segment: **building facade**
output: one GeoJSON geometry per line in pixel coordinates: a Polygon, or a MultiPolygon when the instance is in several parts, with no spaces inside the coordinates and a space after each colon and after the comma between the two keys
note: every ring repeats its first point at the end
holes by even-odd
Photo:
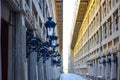
{"type": "MultiPolygon", "coordinates": [[[[56,79],[59,77],[60,73],[59,67],[53,66],[51,66],[51,60],[49,60],[49,59],[44,62],[43,56],[42,58],[41,56],[39,60],[37,60],[38,56],[36,51],[31,51],[28,46],[30,35],[31,35],[38,38],[39,40],[43,42],[47,41],[46,36],[46,29],[44,25],[47,20],[47,17],[52,17],[53,19],[56,23],[58,22],[57,17],[56,8],[57,0],[0,0],[0,80],[47,80],[56,79]],[[53,74],[50,73],[53,72],[53,74]]],[[[60,38],[61,40],[62,36],[59,37],[60,34],[61,34],[59,30],[56,29],[56,33],[59,33],[58,37],[60,38]]],[[[61,25],[62,28],[62,23],[60,23],[61,25]]],[[[59,44],[61,44],[60,41],[59,44]]],[[[61,51],[62,53],[62,48],[61,51]]]]}
{"type": "Polygon", "coordinates": [[[74,24],[74,28],[72,40],[71,45],[72,54],[74,54],[74,69],[75,73],[81,75],[86,76],[95,80],[97,79],[104,80],[120,80],[120,32],[120,0],[81,0],[79,5],[78,15],[76,17],[74,24]],[[82,6],[82,2],[83,3],[87,5],[87,9],[84,9],[86,8],[82,6]],[[82,9],[86,10],[84,15],[81,14],[85,12],[79,12],[80,11],[82,11],[82,9]],[[76,35],[75,31],[77,27],[78,28],[80,29],[76,31],[77,33],[76,35]],[[79,17],[83,17],[83,19],[81,18],[79,17]],[[73,38],[76,37],[78,38],[73,38]],[[79,20],[81,21],[78,21],[79,20]]]}

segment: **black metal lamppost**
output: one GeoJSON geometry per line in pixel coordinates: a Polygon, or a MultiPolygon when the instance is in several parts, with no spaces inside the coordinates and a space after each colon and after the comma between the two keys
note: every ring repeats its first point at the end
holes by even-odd
{"type": "Polygon", "coordinates": [[[107,63],[109,63],[111,62],[111,56],[110,51],[107,56],[107,60],[108,58],[107,63]]]}
{"type": "Polygon", "coordinates": [[[87,63],[88,66],[93,66],[93,63],[92,62],[88,60],[87,63]]]}
{"type": "MultiPolygon", "coordinates": [[[[57,53],[58,54],[58,48],[59,44],[58,46],[57,41],[58,38],[55,34],[55,28],[56,24],[53,20],[52,22],[52,17],[48,17],[48,20],[45,24],[47,36],[46,36],[48,40],[48,41],[43,42],[43,40],[42,42],[39,38],[32,36],[34,35],[30,32],[27,32],[27,38],[26,36],[27,40],[27,58],[31,52],[36,51],[37,53],[37,60],[38,62],[40,58],[43,57],[43,61],[44,63],[47,59],[51,58],[52,60],[53,55],[56,59],[57,57],[61,57],[60,54],[58,55],[54,54],[57,53]],[[49,49],[52,48],[52,50],[49,49]]],[[[61,61],[60,59],[61,58],[57,59],[52,63],[55,64],[57,65],[59,63],[60,65],[61,61]]]]}

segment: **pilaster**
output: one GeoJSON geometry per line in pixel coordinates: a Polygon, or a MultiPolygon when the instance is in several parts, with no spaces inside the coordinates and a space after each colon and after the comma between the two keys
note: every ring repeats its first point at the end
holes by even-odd
{"type": "Polygon", "coordinates": [[[120,80],[120,45],[119,43],[119,47],[118,56],[118,60],[117,58],[118,62],[117,60],[118,64],[118,80],[120,80]]]}
{"type": "Polygon", "coordinates": [[[45,61],[46,67],[46,74],[47,80],[51,80],[51,75],[50,77],[51,71],[50,73],[50,68],[49,68],[51,64],[51,62],[50,57],[49,59],[45,61]]]}
{"type": "Polygon", "coordinates": [[[8,30],[9,34],[8,35],[9,38],[8,43],[8,79],[10,80],[14,80],[14,72],[15,72],[14,70],[15,66],[14,68],[14,63],[15,55],[14,57],[15,51],[14,53],[15,47],[15,36],[14,38],[15,34],[15,22],[14,24],[15,20],[13,16],[15,15],[12,14],[10,15],[8,16],[10,16],[9,23],[13,25],[8,25],[8,30]]]}
{"type": "Polygon", "coordinates": [[[28,80],[28,63],[27,58],[24,64],[24,68],[25,74],[25,80],[28,80]]]}
{"type": "Polygon", "coordinates": [[[114,62],[115,58],[113,54],[111,54],[111,61],[112,59],[111,66],[111,76],[110,80],[115,80],[116,78],[116,62],[114,62]]]}
{"type": "MultiPolygon", "coordinates": [[[[109,68],[109,64],[110,63],[106,62],[106,66],[105,73],[105,79],[108,80],[109,80],[109,70],[110,72],[109,68]]],[[[108,61],[107,55],[106,57],[106,61],[108,61]]]]}
{"type": "Polygon", "coordinates": [[[24,68],[24,64],[26,56],[26,30],[24,22],[24,18],[22,14],[20,13],[16,15],[16,21],[17,19],[16,24],[16,35],[15,48],[16,46],[15,51],[15,80],[24,80],[25,78],[24,73],[25,75],[24,68]]]}
{"type": "Polygon", "coordinates": [[[95,59],[95,79],[97,76],[97,59],[95,59]]]}
{"type": "Polygon", "coordinates": [[[34,50],[33,52],[31,52],[28,58],[28,63],[29,69],[28,67],[29,73],[29,80],[36,80],[36,70],[37,58],[37,54],[34,50]]]}
{"type": "Polygon", "coordinates": [[[44,80],[44,70],[43,61],[43,57],[41,57],[38,62],[38,80],[44,80]]]}
{"type": "Polygon", "coordinates": [[[93,77],[95,77],[95,60],[93,60],[93,68],[92,66],[93,70],[93,77]]]}
{"type": "Polygon", "coordinates": [[[98,60],[98,68],[97,75],[100,76],[100,62],[99,64],[100,60],[99,58],[98,60]]]}

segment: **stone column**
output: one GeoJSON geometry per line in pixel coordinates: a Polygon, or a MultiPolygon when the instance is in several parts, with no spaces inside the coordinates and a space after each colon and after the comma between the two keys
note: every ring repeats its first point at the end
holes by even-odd
{"type": "Polygon", "coordinates": [[[90,74],[90,66],[88,64],[88,77],[90,74]]]}
{"type": "Polygon", "coordinates": [[[91,66],[89,64],[89,76],[91,76],[91,66]]]}
{"type": "Polygon", "coordinates": [[[95,59],[95,79],[97,76],[97,59],[95,59]]]}
{"type": "MultiPolygon", "coordinates": [[[[107,62],[106,64],[105,75],[105,79],[108,80],[110,79],[108,79],[109,77],[109,70],[110,72],[109,67],[109,63],[107,62]]],[[[106,61],[109,61],[108,60],[107,55],[106,57],[106,61]]]]}
{"type": "Polygon", "coordinates": [[[44,80],[44,68],[43,61],[43,57],[41,57],[38,62],[38,80],[44,80]]]}
{"type": "Polygon", "coordinates": [[[50,74],[51,74],[50,71],[49,67],[50,65],[50,61],[51,63],[50,57],[49,59],[45,61],[46,67],[46,74],[47,80],[50,80],[51,79],[50,74]]]}
{"type": "Polygon", "coordinates": [[[53,79],[54,80],[56,76],[55,75],[55,67],[57,66],[53,65],[51,66],[50,64],[51,68],[51,73],[54,73],[52,74],[51,75],[51,79],[53,79]]]}
{"type": "Polygon", "coordinates": [[[36,63],[35,68],[36,72],[35,70],[36,74],[35,72],[36,77],[36,80],[38,80],[38,65],[36,63]]]}
{"type": "Polygon", "coordinates": [[[45,62],[43,63],[44,69],[43,67],[44,71],[43,69],[44,73],[44,80],[47,80],[47,74],[46,67],[46,63],[45,62]]]}
{"type": "Polygon", "coordinates": [[[15,48],[16,46],[15,51],[15,76],[14,74],[15,80],[25,80],[25,77],[24,64],[26,56],[26,30],[24,20],[24,15],[23,17],[22,13],[20,13],[16,15],[16,21],[17,19],[16,26],[16,35],[15,48]]]}
{"type": "Polygon", "coordinates": [[[2,78],[1,75],[2,77],[1,71],[2,73],[1,66],[1,0],[0,1],[0,80],[2,80],[2,78]]]}
{"type": "Polygon", "coordinates": [[[56,73],[54,74],[56,75],[55,79],[57,80],[59,76],[59,69],[56,65],[55,69],[56,73]]]}
{"type": "Polygon", "coordinates": [[[24,64],[24,68],[25,74],[25,80],[28,80],[28,63],[27,58],[24,64]]]}
{"type": "Polygon", "coordinates": [[[51,73],[51,79],[55,78],[54,77],[54,66],[51,66],[51,71],[52,75],[51,73]]]}
{"type": "MultiPolygon", "coordinates": [[[[15,73],[14,69],[16,68],[14,66],[15,62],[14,64],[15,59],[14,61],[15,57],[15,54],[14,56],[15,52],[15,26],[9,25],[8,26],[9,30],[8,28],[9,35],[8,33],[9,38],[8,43],[8,80],[14,80],[14,71],[15,73]]],[[[9,23],[12,24],[16,24],[14,23],[15,21],[12,13],[10,16],[9,23]]]]}
{"type": "Polygon", "coordinates": [[[116,78],[116,60],[114,63],[115,58],[113,54],[111,54],[111,61],[112,59],[111,66],[111,80],[115,80],[116,78]]]}
{"type": "Polygon", "coordinates": [[[56,79],[56,75],[57,77],[56,72],[56,66],[54,66],[53,73],[54,71],[54,75],[53,80],[56,79]]]}
{"type": "Polygon", "coordinates": [[[118,56],[118,60],[117,58],[118,62],[117,60],[118,64],[118,80],[120,80],[120,45],[119,43],[119,47],[118,56]]]}
{"type": "Polygon", "coordinates": [[[36,80],[37,79],[36,76],[36,70],[37,58],[37,54],[34,50],[33,52],[31,52],[28,58],[28,69],[29,73],[28,71],[29,75],[29,80],[36,80]]]}
{"type": "Polygon", "coordinates": [[[98,68],[97,75],[100,76],[100,62],[99,64],[100,60],[99,58],[98,60],[98,68]]]}
{"type": "Polygon", "coordinates": [[[90,68],[91,74],[92,77],[93,75],[93,70],[94,64],[92,60],[91,62],[92,66],[91,64],[90,66],[91,70],[90,68]]]}
{"type": "Polygon", "coordinates": [[[60,73],[61,69],[61,66],[58,66],[58,77],[60,77],[61,71],[60,73]]]}
{"type": "Polygon", "coordinates": [[[22,65],[21,63],[22,67],[22,80],[25,80],[25,75],[26,71],[23,69],[25,69],[26,55],[26,29],[25,25],[24,21],[25,23],[24,18],[22,14],[22,22],[23,24],[21,34],[21,39],[22,37],[21,42],[22,45],[21,46],[22,50],[21,48],[22,56],[22,65]]]}

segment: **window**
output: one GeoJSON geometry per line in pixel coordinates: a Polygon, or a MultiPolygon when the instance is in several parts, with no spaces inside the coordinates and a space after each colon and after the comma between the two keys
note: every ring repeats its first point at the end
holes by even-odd
{"type": "Polygon", "coordinates": [[[99,35],[97,31],[97,45],[99,42],[99,35]]]}
{"type": "Polygon", "coordinates": [[[26,0],[27,5],[29,6],[29,0],[26,0]]]}
{"type": "Polygon", "coordinates": [[[106,13],[106,5],[104,1],[103,6],[103,19],[105,17],[106,13]]]}
{"type": "Polygon", "coordinates": [[[108,6],[109,4],[108,8],[109,6],[109,12],[111,9],[111,0],[108,0],[108,6]]]}
{"type": "Polygon", "coordinates": [[[99,18],[98,19],[98,14],[97,12],[96,19],[96,25],[98,28],[98,24],[99,18]]]}
{"type": "Polygon", "coordinates": [[[111,19],[110,17],[108,21],[109,31],[109,35],[112,35],[112,24],[111,19]]]}
{"type": "Polygon", "coordinates": [[[106,22],[103,26],[104,32],[104,38],[107,38],[107,33],[106,22]]]}
{"type": "Polygon", "coordinates": [[[118,31],[118,10],[116,10],[114,14],[113,13],[114,17],[115,29],[115,31],[118,31]]]}

